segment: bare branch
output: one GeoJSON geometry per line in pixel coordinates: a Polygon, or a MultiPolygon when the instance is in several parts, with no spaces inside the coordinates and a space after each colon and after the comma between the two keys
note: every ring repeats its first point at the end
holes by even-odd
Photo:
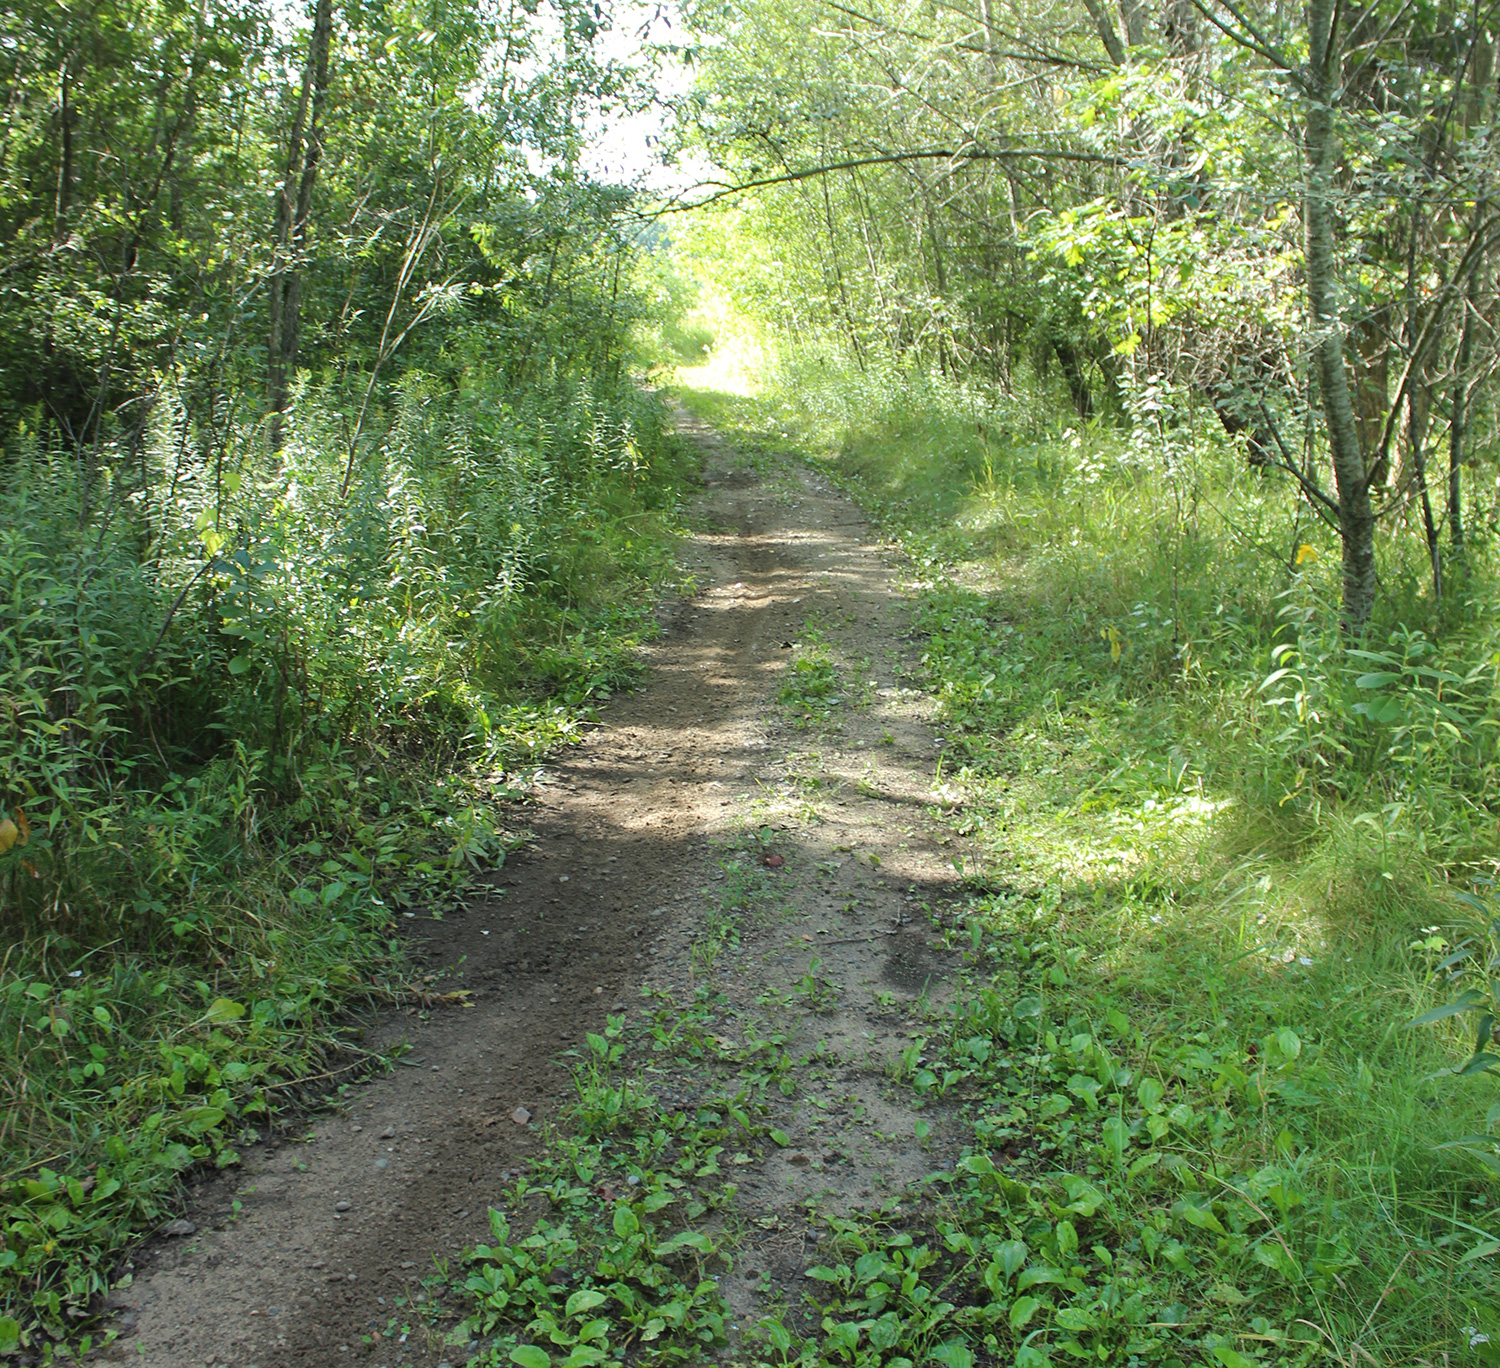
{"type": "Polygon", "coordinates": [[[659,209],[652,217],[699,208],[731,196],[757,189],[796,182],[836,171],[927,160],[947,160],[958,166],[971,162],[1048,160],[1114,166],[1129,166],[1127,158],[1112,155],[1043,148],[1015,148],[1011,149],[933,149],[882,154],[821,164],[734,184],[712,181],[701,182],[699,187],[719,186],[713,193],[688,203],[674,201],[659,209]]]}

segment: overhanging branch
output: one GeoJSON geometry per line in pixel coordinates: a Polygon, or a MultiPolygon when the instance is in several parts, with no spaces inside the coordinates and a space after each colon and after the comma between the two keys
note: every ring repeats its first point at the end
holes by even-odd
{"type": "Polygon", "coordinates": [[[837,171],[926,160],[947,160],[959,165],[980,161],[1015,161],[1048,160],[1122,167],[1131,164],[1127,158],[1112,155],[1045,148],[965,149],[934,149],[874,155],[790,170],[774,175],[732,184],[704,180],[694,190],[716,186],[712,193],[688,202],[674,200],[656,212],[660,214],[680,212],[702,207],[731,196],[766,187],[792,183],[837,171]]]}

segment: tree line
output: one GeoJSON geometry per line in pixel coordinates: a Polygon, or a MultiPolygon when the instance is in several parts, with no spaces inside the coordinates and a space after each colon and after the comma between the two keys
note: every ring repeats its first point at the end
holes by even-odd
{"type": "Polygon", "coordinates": [[[1019,366],[1055,367],[1078,418],[1128,417],[1155,386],[1207,407],[1253,463],[1289,483],[1342,547],[1342,621],[1358,636],[1376,604],[1381,529],[1410,528],[1424,543],[1434,599],[1462,569],[1471,523],[1488,523],[1495,351],[1490,323],[1495,246],[1496,11],[1478,4],[1258,5],[1219,0],[1085,1],[1073,6],[826,2],[706,10],[702,77],[678,111],[682,141],[723,167],[722,179],[685,198],[732,215],[744,243],[776,244],[735,286],[745,306],[782,326],[831,338],[861,367],[876,356],[1007,386],[1019,366]]]}

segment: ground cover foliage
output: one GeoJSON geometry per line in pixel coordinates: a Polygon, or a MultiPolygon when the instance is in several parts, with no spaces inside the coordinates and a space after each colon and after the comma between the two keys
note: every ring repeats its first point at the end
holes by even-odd
{"type": "Polygon", "coordinates": [[[399,917],[441,914],[478,871],[498,865],[516,834],[503,805],[540,757],[578,732],[593,704],[631,676],[633,644],[654,629],[648,591],[668,574],[679,459],[666,443],[654,400],[582,389],[561,395],[532,452],[474,453],[472,418],[458,398],[414,394],[394,417],[386,458],[350,499],[349,528],[325,522],[340,468],[294,434],[272,489],[248,475],[218,523],[235,528],[240,548],[197,579],[203,597],[156,642],[190,563],[162,579],[140,567],[129,519],[119,519],[120,544],[78,547],[69,465],[34,457],[20,471],[38,500],[6,547],[17,574],[8,631],[7,777],[16,806],[3,892],[11,944],[0,989],[8,1062],[6,1279],[50,1323],[105,1288],[116,1252],[169,1208],[174,1174],[195,1161],[233,1163],[240,1134],[265,1124],[301,1076],[323,1081],[309,1096],[331,1090],[361,1056],[333,1027],[348,1005],[393,999],[402,982],[399,917]]]}
{"type": "Polygon", "coordinates": [[[927,668],[948,720],[939,773],[970,795],[956,823],[979,846],[966,925],[953,933],[969,964],[957,1005],[902,1062],[913,1090],[966,1108],[973,1142],[952,1173],[936,1175],[920,1221],[872,1217],[834,1230],[834,1256],[814,1269],[813,1323],[793,1313],[763,1325],[763,1363],[1341,1363],[1489,1362],[1495,1349],[1499,1111],[1486,1020],[1495,987],[1493,737],[1497,682],[1488,545],[1475,544],[1464,610],[1436,611],[1394,536],[1385,547],[1388,591],[1362,643],[1339,638],[1334,547],[1213,432],[1186,419],[1141,430],[1081,426],[1044,403],[791,353],[757,395],[685,389],[694,410],[776,450],[812,454],[878,517],[918,567],[927,668]]]}
{"type": "Polygon", "coordinates": [[[0,1353],[80,1349],[129,1243],[170,1214],[178,1175],[193,1164],[226,1164],[291,1102],[315,1102],[374,1065],[347,1024],[350,1007],[410,999],[399,928],[416,915],[441,915],[517,838],[504,804],[540,756],[578,733],[594,703],[631,676],[633,645],[652,630],[652,591],[672,578],[677,500],[689,463],[668,435],[665,407],[631,381],[629,327],[640,310],[626,191],[591,182],[577,165],[582,123],[628,93],[629,78],[594,51],[609,17],[599,8],[323,4],[297,11],[256,5],[16,6],[4,17],[5,155],[0,172],[0,461],[6,491],[0,524],[0,1195],[0,1353]]]}

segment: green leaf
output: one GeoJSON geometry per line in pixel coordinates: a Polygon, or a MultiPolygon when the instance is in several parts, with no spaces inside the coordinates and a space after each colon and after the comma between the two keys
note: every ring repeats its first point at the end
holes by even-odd
{"type": "Polygon", "coordinates": [[[511,1350],[510,1360],[521,1368],[550,1368],[551,1362],[550,1356],[540,1347],[533,1345],[521,1345],[511,1350]]]}
{"type": "Polygon", "coordinates": [[[623,1204],[616,1207],[613,1218],[613,1231],[619,1238],[627,1238],[640,1232],[639,1220],[629,1206],[623,1204]]]}
{"type": "Polygon", "coordinates": [[[1451,1002],[1427,1012],[1407,1023],[1409,1027],[1432,1023],[1449,1017],[1480,1008],[1486,1005],[1486,997],[1481,991],[1469,989],[1451,1002]]]}
{"type": "Polygon", "coordinates": [[[1487,1053],[1480,1053],[1471,1058],[1465,1066],[1457,1071],[1457,1076],[1468,1077],[1487,1072],[1500,1066],[1500,1057],[1487,1053]]]}
{"type": "Polygon", "coordinates": [[[16,1353],[20,1346],[21,1327],[18,1321],[8,1316],[0,1316],[0,1354],[16,1353]]]}
{"type": "Polygon", "coordinates": [[[1219,1345],[1214,1347],[1213,1354],[1225,1368],[1261,1368],[1257,1363],[1227,1346],[1219,1345]]]}
{"type": "Polygon", "coordinates": [[[237,1021],[245,1015],[247,1008],[243,1005],[221,996],[210,1003],[202,1019],[206,1023],[213,1025],[224,1025],[237,1021]]]}
{"type": "Polygon", "coordinates": [[[1043,1304],[1040,1299],[1029,1296],[1019,1297],[1012,1305],[1009,1314],[1009,1324],[1013,1330],[1017,1330],[1025,1326],[1035,1313],[1043,1304]]]}
{"type": "Polygon", "coordinates": [[[954,1339],[944,1343],[929,1353],[932,1359],[948,1368],[973,1368],[974,1354],[962,1340],[954,1339]]]}
{"type": "Polygon", "coordinates": [[[568,1299],[565,1306],[565,1314],[570,1317],[592,1310],[604,1304],[608,1300],[604,1294],[594,1289],[586,1289],[573,1293],[568,1299]]]}
{"type": "Polygon", "coordinates": [[[1226,1234],[1225,1229],[1211,1209],[1205,1206],[1199,1206],[1191,1202],[1185,1201],[1179,1206],[1179,1214],[1192,1225],[1219,1235],[1226,1234]]]}
{"type": "Polygon", "coordinates": [[[1052,1284],[1064,1282],[1066,1275],[1059,1270],[1045,1265],[1037,1265],[1023,1269],[1017,1280],[1017,1291],[1024,1291],[1029,1288],[1041,1284],[1052,1284]]]}
{"type": "Polygon", "coordinates": [[[186,1130],[191,1134],[199,1136],[221,1124],[226,1114],[222,1108],[205,1106],[200,1106],[185,1112],[182,1119],[186,1130]]]}
{"type": "Polygon", "coordinates": [[[1268,1239],[1254,1247],[1253,1255],[1259,1263],[1280,1273],[1290,1282],[1295,1283],[1300,1282],[1303,1276],[1303,1270],[1300,1264],[1279,1241],[1268,1239]]]}
{"type": "Polygon", "coordinates": [[[784,1355],[790,1350],[792,1343],[791,1336],[777,1318],[770,1317],[764,1317],[758,1323],[761,1332],[767,1341],[778,1352],[784,1355]]]}
{"type": "Polygon", "coordinates": [[[769,1132],[770,1139],[779,1147],[786,1147],[790,1142],[790,1137],[785,1131],[777,1129],[771,1129],[769,1132]]]}

